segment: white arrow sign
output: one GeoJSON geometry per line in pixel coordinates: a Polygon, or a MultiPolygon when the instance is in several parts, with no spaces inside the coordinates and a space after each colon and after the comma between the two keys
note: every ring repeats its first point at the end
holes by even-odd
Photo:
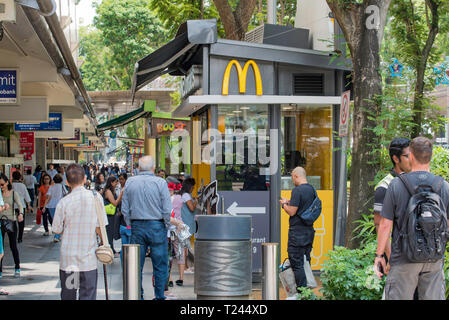
{"type": "Polygon", "coordinates": [[[227,213],[228,211],[231,215],[244,214],[265,214],[266,212],[266,208],[264,207],[238,207],[238,203],[237,202],[233,202],[227,209],[227,213]]]}

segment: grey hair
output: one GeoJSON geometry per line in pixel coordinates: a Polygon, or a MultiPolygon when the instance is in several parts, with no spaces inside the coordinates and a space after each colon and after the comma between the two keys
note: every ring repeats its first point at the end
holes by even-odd
{"type": "Polygon", "coordinates": [[[144,156],[139,159],[139,170],[142,171],[151,171],[154,169],[155,165],[155,164],[154,160],[152,156],[144,156]]]}

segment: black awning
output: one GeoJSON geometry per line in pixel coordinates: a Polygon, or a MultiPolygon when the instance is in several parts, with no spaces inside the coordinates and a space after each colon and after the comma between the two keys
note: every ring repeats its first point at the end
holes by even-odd
{"type": "Polygon", "coordinates": [[[137,62],[134,69],[132,89],[132,98],[134,99],[135,93],[149,83],[164,74],[177,75],[185,75],[192,64],[192,60],[200,44],[209,44],[217,42],[217,30],[216,19],[211,20],[189,20],[180,27],[176,38],[157,50],[137,62]]]}

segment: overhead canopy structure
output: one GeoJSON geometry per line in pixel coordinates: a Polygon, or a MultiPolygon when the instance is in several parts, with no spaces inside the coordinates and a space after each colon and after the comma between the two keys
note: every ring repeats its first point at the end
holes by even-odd
{"type": "Polygon", "coordinates": [[[180,26],[176,38],[157,50],[136,63],[133,77],[132,94],[133,101],[137,91],[160,76],[165,74],[169,74],[173,76],[179,76],[184,75],[190,68],[192,64],[201,62],[196,60],[202,58],[197,53],[198,49],[201,44],[209,44],[217,42],[217,30],[216,19],[210,20],[190,20],[180,26]]]}
{"type": "Polygon", "coordinates": [[[108,130],[110,130],[120,126],[123,126],[142,117],[147,117],[149,116],[151,112],[146,110],[145,106],[144,106],[140,108],[103,123],[98,125],[97,129],[101,132],[108,130]]]}

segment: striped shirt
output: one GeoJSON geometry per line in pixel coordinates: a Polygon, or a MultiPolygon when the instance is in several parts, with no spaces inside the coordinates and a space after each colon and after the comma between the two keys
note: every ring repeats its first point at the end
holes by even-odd
{"type": "MultiPolygon", "coordinates": [[[[94,199],[92,192],[81,186],[72,190],[72,192],[60,200],[56,207],[52,228],[53,232],[62,234],[62,238],[60,252],[60,270],[65,271],[89,271],[97,269],[97,259],[95,253],[97,246],[96,227],[99,227],[94,199]]],[[[101,195],[97,193],[97,197],[100,201],[105,223],[107,226],[107,219],[101,195]]]]}

